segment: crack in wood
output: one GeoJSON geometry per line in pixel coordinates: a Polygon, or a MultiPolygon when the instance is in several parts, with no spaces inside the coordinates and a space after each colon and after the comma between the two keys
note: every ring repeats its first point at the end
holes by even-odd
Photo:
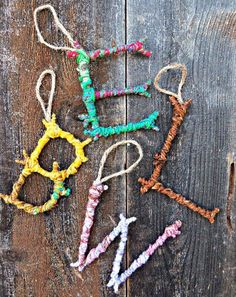
{"type": "Polygon", "coordinates": [[[235,164],[233,161],[230,165],[229,176],[229,182],[228,191],[226,208],[226,212],[227,226],[229,231],[231,232],[233,229],[231,214],[232,210],[233,200],[235,189],[234,184],[235,186],[235,164]]]}

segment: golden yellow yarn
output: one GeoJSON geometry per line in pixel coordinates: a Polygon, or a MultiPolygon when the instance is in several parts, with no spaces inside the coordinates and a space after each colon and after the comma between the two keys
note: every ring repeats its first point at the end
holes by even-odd
{"type": "Polygon", "coordinates": [[[2,198],[6,203],[15,205],[18,209],[22,209],[26,212],[32,214],[36,214],[44,212],[49,210],[53,208],[56,204],[59,196],[64,196],[68,195],[64,186],[64,180],[70,176],[76,173],[81,164],[87,161],[88,159],[85,155],[83,149],[85,146],[91,142],[91,139],[89,138],[82,142],[75,138],[71,133],[63,131],[56,123],[56,117],[54,113],[50,121],[43,120],[43,123],[46,129],[42,137],[33,151],[29,157],[26,152],[27,151],[23,151],[24,159],[22,160],[16,160],[17,163],[24,165],[22,172],[13,187],[12,193],[9,195],[5,195],[0,193],[0,198],[2,198]],[[53,162],[53,170],[50,172],[42,168],[39,163],[38,158],[46,144],[52,139],[56,138],[66,139],[69,143],[75,147],[75,153],[76,157],[72,164],[68,168],[64,170],[59,171],[59,166],[57,162],[53,162]],[[54,182],[54,186],[53,193],[48,201],[42,205],[38,206],[34,206],[30,203],[26,203],[18,198],[21,188],[24,184],[27,177],[33,173],[38,173],[48,178],[54,182]]]}

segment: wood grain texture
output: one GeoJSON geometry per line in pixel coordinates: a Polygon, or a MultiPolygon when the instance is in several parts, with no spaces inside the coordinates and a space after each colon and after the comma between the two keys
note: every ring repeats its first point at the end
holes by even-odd
{"type": "MultiPolygon", "coordinates": [[[[189,110],[162,174],[162,180],[164,184],[183,194],[204,207],[210,208],[219,207],[221,211],[215,224],[211,225],[199,216],[156,192],[150,192],[142,196],[134,195],[133,187],[138,190],[136,179],[131,176],[128,177],[129,191],[128,197],[130,214],[138,213],[142,224],[135,227],[130,238],[129,258],[133,259],[139,252],[163,230],[164,226],[178,217],[184,224],[182,229],[183,233],[176,241],[171,242],[156,254],[143,271],[139,271],[129,282],[129,296],[135,296],[136,292],[141,296],[188,296],[233,296],[235,291],[235,216],[232,209],[233,232],[227,224],[226,210],[229,182],[229,171],[235,150],[235,125],[232,121],[235,115],[235,56],[235,41],[236,19],[234,12],[236,3],[221,1],[151,1],[150,6],[144,1],[129,1],[127,9],[127,23],[128,41],[139,35],[147,35],[149,47],[155,52],[149,63],[145,60],[141,62],[133,58],[128,58],[128,81],[136,80],[138,71],[154,78],[160,68],[172,62],[185,63],[188,69],[188,75],[183,94],[184,99],[192,98],[193,102],[189,110]],[[145,282],[135,281],[142,278],[142,272],[146,277],[145,282]],[[139,198],[133,200],[130,193],[139,198]]],[[[147,167],[151,167],[152,157],[160,149],[170,125],[171,107],[166,96],[153,91],[152,104],[148,105],[130,98],[128,106],[128,118],[131,118],[144,109],[148,112],[155,107],[161,111],[160,122],[161,134],[157,137],[151,133],[136,133],[137,138],[141,143],[145,143],[147,161],[142,163],[140,172],[144,172],[144,177],[149,177],[151,172],[147,167]]],[[[170,73],[162,79],[162,85],[171,89],[177,89],[178,81],[175,73],[170,73]]]]}
{"type": "MultiPolygon", "coordinates": [[[[110,265],[115,253],[115,248],[111,249],[98,261],[85,270],[82,281],[69,265],[72,260],[76,260],[82,223],[84,219],[88,190],[97,173],[99,161],[103,152],[115,140],[111,138],[106,141],[102,140],[85,149],[90,161],[81,167],[77,175],[69,179],[67,184],[72,188],[72,195],[67,199],[61,199],[59,207],[46,215],[35,217],[29,216],[11,207],[1,204],[2,248],[2,296],[108,296],[109,292],[105,286],[110,269],[110,265]]],[[[32,151],[43,130],[41,120],[43,115],[35,96],[35,86],[38,76],[45,68],[52,67],[57,72],[57,88],[53,108],[58,117],[58,121],[63,129],[71,132],[81,139],[85,139],[82,132],[82,124],[78,122],[77,115],[84,111],[81,96],[81,91],[77,77],[76,64],[68,59],[64,53],[53,51],[38,43],[33,24],[33,10],[45,1],[6,1],[2,8],[5,27],[1,49],[6,51],[3,62],[3,80],[1,98],[1,108],[6,107],[2,112],[1,123],[2,138],[1,147],[1,177],[1,191],[10,192],[12,184],[20,172],[20,168],[14,163],[14,159],[21,157],[23,148],[32,151]]],[[[95,1],[89,5],[84,1],[51,1],[64,25],[80,42],[87,49],[96,49],[105,45],[110,46],[113,39],[122,44],[125,40],[122,28],[124,20],[124,11],[122,2],[117,2],[117,6],[113,6],[108,1],[100,4],[95,1]],[[116,17],[117,21],[112,24],[118,28],[114,31],[105,14],[110,15],[110,21],[116,17]]],[[[97,212],[97,222],[94,227],[91,239],[91,247],[98,243],[113,227],[110,217],[117,221],[119,213],[125,211],[125,198],[126,190],[124,177],[109,183],[110,189],[109,194],[104,194],[102,202],[97,212]]],[[[115,83],[123,86],[125,81],[124,56],[117,61],[101,61],[92,65],[92,75],[97,88],[115,83]]],[[[62,141],[56,140],[51,142],[43,152],[40,161],[45,168],[50,169],[53,161],[57,160],[62,167],[67,167],[74,158],[73,149],[62,141]]],[[[103,124],[125,122],[125,99],[121,98],[116,100],[98,102],[98,110],[103,124]]],[[[46,201],[52,186],[49,181],[39,176],[33,176],[26,185],[22,194],[23,200],[38,203],[46,201]]],[[[49,13],[43,12],[38,19],[44,34],[49,42],[64,43],[62,36],[56,31],[49,13]]],[[[125,165],[125,152],[120,150],[109,158],[107,166],[116,171],[125,165]]],[[[50,87],[48,80],[44,90],[45,98],[50,87]]]]}
{"type": "MultiPolygon", "coordinates": [[[[158,93],[152,88],[152,99],[135,96],[101,100],[97,105],[101,121],[106,125],[138,120],[158,108],[161,114],[158,122],[161,132],[141,131],[126,135],[115,136],[90,145],[85,150],[90,160],[80,168],[78,174],[68,180],[67,185],[73,189],[70,198],[62,198],[58,207],[48,214],[33,217],[0,202],[0,296],[4,297],[115,296],[110,289],[106,288],[118,243],[118,239],[97,262],[86,268],[81,279],[75,271],[69,267],[69,263],[76,259],[88,190],[97,173],[98,164],[104,150],[115,141],[127,138],[135,139],[143,146],[145,158],[137,169],[127,177],[119,177],[108,182],[109,191],[102,196],[89,247],[95,246],[113,227],[112,221],[118,222],[119,213],[137,216],[137,221],[131,225],[126,259],[123,264],[123,269],[161,233],[166,225],[177,219],[183,220],[182,235],[175,240],[171,240],[153,256],[143,269],[137,271],[119,291],[119,296],[171,296],[232,297],[236,289],[235,282],[236,210],[234,165],[236,149],[236,127],[235,123],[236,107],[236,26],[235,1],[173,0],[128,1],[122,0],[102,1],[50,0],[64,25],[86,49],[102,48],[113,43],[121,44],[134,41],[142,37],[148,37],[146,47],[154,52],[150,60],[137,55],[112,59],[108,58],[94,63],[91,68],[96,88],[133,85],[154,77],[160,68],[172,62],[186,63],[188,70],[187,80],[182,97],[194,99],[162,173],[162,182],[208,209],[218,207],[222,210],[213,226],[204,219],[154,191],[143,195],[139,193],[138,176],[149,177],[151,173],[153,156],[161,147],[170,124],[172,110],[166,96],[158,93]]],[[[35,96],[35,85],[40,72],[49,67],[55,69],[57,76],[57,87],[53,109],[62,128],[83,140],[82,124],[77,121],[77,115],[84,111],[75,64],[62,53],[53,51],[38,43],[33,24],[33,9],[45,1],[3,0],[0,5],[1,38],[0,107],[0,192],[9,193],[22,168],[13,161],[22,156],[22,150],[32,151],[43,131],[41,120],[43,115],[35,96]]],[[[46,169],[50,169],[54,160],[58,161],[62,168],[68,166],[73,159],[73,150],[66,142],[54,140],[43,152],[40,162],[46,169]]],[[[46,201],[52,185],[48,180],[36,175],[31,177],[22,192],[22,199],[38,204],[46,201]]],[[[127,151],[120,149],[109,157],[105,174],[115,171],[132,162],[137,156],[131,146],[127,151]]],[[[48,40],[60,44],[65,41],[52,24],[50,14],[45,12],[40,15],[40,26],[48,40]]],[[[174,90],[179,82],[175,73],[169,73],[160,83],[174,90]]],[[[42,89],[46,99],[50,84],[48,79],[42,89]]]]}

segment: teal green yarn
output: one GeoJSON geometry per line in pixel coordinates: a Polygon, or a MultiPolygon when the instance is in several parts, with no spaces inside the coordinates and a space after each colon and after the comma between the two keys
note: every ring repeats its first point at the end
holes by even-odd
{"type": "MultiPolygon", "coordinates": [[[[58,201],[60,197],[61,196],[68,197],[70,195],[71,191],[69,188],[65,188],[64,186],[64,182],[56,182],[54,185],[54,189],[52,195],[51,193],[51,198],[52,198],[56,201],[58,201]]],[[[38,215],[39,213],[40,212],[38,207],[34,207],[33,211],[33,215],[38,215]]]]}
{"type": "Polygon", "coordinates": [[[96,108],[96,100],[116,96],[121,96],[131,94],[136,94],[151,97],[151,95],[147,90],[151,83],[150,80],[143,84],[132,87],[128,87],[123,89],[114,89],[109,91],[103,90],[94,92],[95,90],[92,85],[92,80],[90,76],[89,63],[97,58],[101,58],[113,54],[118,54],[122,52],[128,52],[132,53],[137,52],[149,57],[151,53],[143,49],[143,40],[131,44],[103,50],[98,50],[87,53],[82,48],[76,49],[72,56],[76,56],[76,61],[78,65],[77,69],[79,73],[79,79],[83,92],[82,99],[85,105],[88,114],[82,114],[78,116],[79,120],[83,121],[84,134],[88,135],[93,138],[94,141],[99,139],[101,137],[108,137],[112,135],[117,134],[135,131],[141,129],[152,129],[158,131],[160,130],[155,124],[157,118],[159,113],[156,111],[151,114],[146,118],[137,122],[132,122],[125,125],[110,126],[108,127],[100,126],[99,119],[96,108]],[[88,127],[92,127],[89,130],[88,127]]]}
{"type": "Polygon", "coordinates": [[[53,199],[58,200],[60,196],[63,196],[68,197],[70,194],[71,193],[71,189],[69,188],[65,188],[64,186],[64,182],[60,182],[59,185],[59,187],[55,187],[53,192],[52,195],[53,199]]]}
{"type": "Polygon", "coordinates": [[[33,211],[33,215],[35,215],[39,214],[39,210],[36,206],[33,211]]]}
{"type": "Polygon", "coordinates": [[[91,130],[84,130],[84,134],[89,135],[89,136],[94,138],[95,141],[99,139],[98,135],[102,135],[104,137],[108,137],[115,134],[119,134],[128,132],[132,132],[141,129],[152,129],[158,131],[159,131],[159,129],[155,124],[155,122],[159,114],[157,111],[155,111],[146,118],[138,122],[131,122],[126,125],[121,125],[105,127],[101,127],[101,126],[95,129],[91,130]]]}
{"type": "Polygon", "coordinates": [[[67,188],[63,194],[66,198],[67,197],[71,194],[71,189],[69,188],[67,188]]]}
{"type": "MultiPolygon", "coordinates": [[[[151,94],[145,89],[143,85],[137,85],[139,86],[135,86],[133,89],[133,92],[136,94],[142,95],[150,98],[151,96],[151,94]]],[[[151,84],[151,80],[149,80],[146,82],[147,86],[150,86],[151,84]]]]}

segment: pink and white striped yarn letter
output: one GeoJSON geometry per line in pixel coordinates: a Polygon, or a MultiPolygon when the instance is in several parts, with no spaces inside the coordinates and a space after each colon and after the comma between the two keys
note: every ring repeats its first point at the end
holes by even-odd
{"type": "Polygon", "coordinates": [[[139,144],[136,141],[128,140],[126,141],[118,142],[105,151],[101,161],[97,179],[93,183],[89,190],[89,192],[85,218],[82,230],[78,256],[78,260],[74,263],[71,263],[71,267],[77,267],[81,271],[95,260],[102,254],[103,254],[114,240],[114,239],[120,235],[121,240],[120,241],[113,264],[112,272],[110,276],[110,280],[107,285],[108,287],[112,287],[117,294],[120,285],[139,268],[145,264],[158,247],[162,246],[167,239],[171,237],[175,238],[180,233],[179,229],[182,225],[181,221],[177,221],[173,224],[167,227],[162,235],[158,237],[154,244],[150,245],[147,250],[140,254],[138,258],[132,262],[129,268],[119,275],[122,259],[125,251],[128,235],[129,224],[136,221],[136,217],[126,218],[120,213],[120,220],[117,226],[94,248],[90,250],[86,257],[86,253],[88,248],[88,243],[95,216],[95,211],[100,201],[100,198],[103,192],[108,189],[108,186],[103,184],[106,181],[113,177],[125,174],[129,172],[135,168],[143,157],[142,150],[139,144]],[[104,165],[109,153],[115,148],[120,145],[129,144],[130,142],[138,148],[139,154],[138,160],[128,168],[103,178],[101,178],[104,165]]]}
{"type": "Polygon", "coordinates": [[[88,248],[88,243],[92,227],[94,222],[95,216],[95,211],[100,201],[100,197],[104,191],[108,189],[108,186],[102,184],[111,178],[131,172],[139,163],[143,156],[142,147],[135,141],[131,140],[127,140],[116,143],[110,147],[105,151],[103,156],[101,160],[97,179],[93,183],[89,190],[88,200],[86,209],[86,213],[81,236],[80,244],[79,248],[78,259],[75,263],[71,263],[71,267],[78,267],[79,271],[82,271],[85,267],[91,263],[100,256],[100,254],[104,253],[113,240],[121,233],[121,235],[128,232],[128,225],[132,222],[136,220],[136,218],[131,218],[127,219],[122,215],[120,216],[120,220],[119,224],[115,227],[111,233],[104,238],[102,242],[98,244],[96,248],[91,249],[86,257],[86,253],[88,248]],[[139,158],[129,167],[125,170],[123,170],[102,178],[102,173],[104,165],[108,156],[110,152],[116,148],[121,145],[125,145],[128,144],[132,144],[136,146],[138,150],[139,154],[139,158]]]}

